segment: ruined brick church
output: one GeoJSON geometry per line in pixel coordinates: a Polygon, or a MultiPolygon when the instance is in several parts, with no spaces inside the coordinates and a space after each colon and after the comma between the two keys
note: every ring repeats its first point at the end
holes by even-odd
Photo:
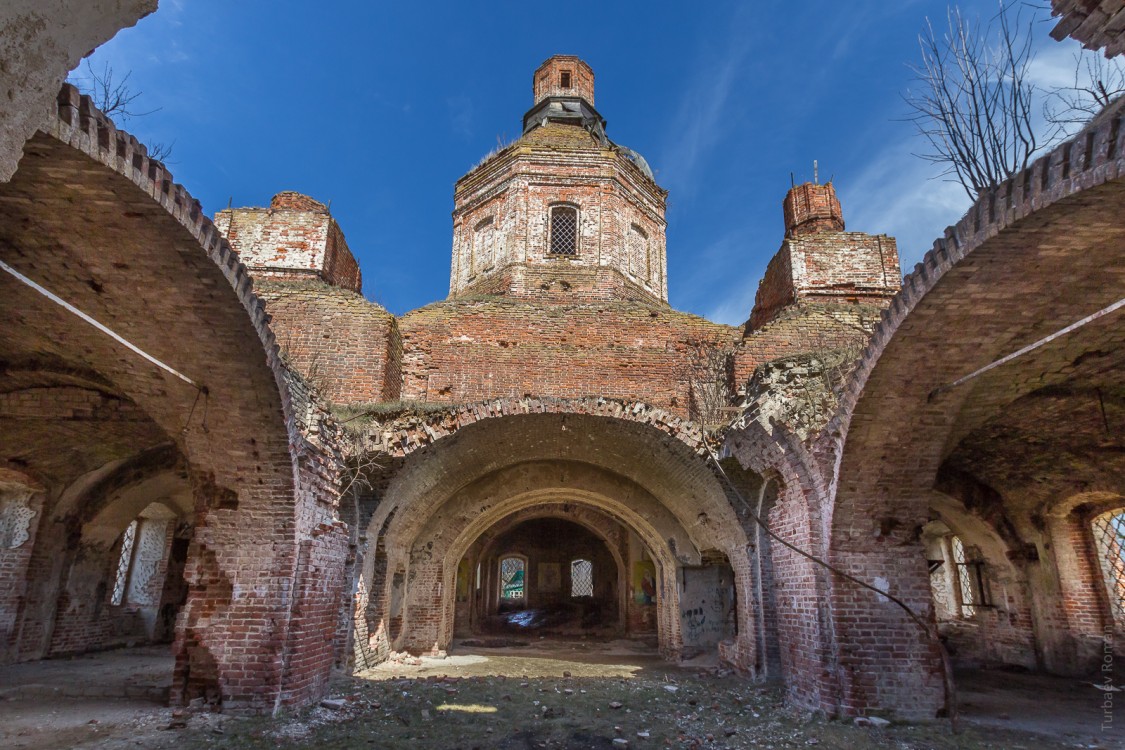
{"type": "Polygon", "coordinates": [[[328,207],[309,196],[280,191],[268,207],[228,208],[210,219],[162,165],[69,86],[61,90],[48,123],[36,123],[0,185],[0,307],[0,664],[141,643],[167,643],[175,657],[173,702],[229,710],[304,704],[323,695],[331,669],[359,670],[386,660],[455,653],[461,641],[491,634],[636,639],[673,661],[711,654],[752,680],[779,680],[793,704],[845,716],[880,711],[907,718],[935,717],[947,710],[939,635],[958,666],[1005,665],[1078,676],[1097,668],[1113,633],[1125,634],[1125,358],[1117,299],[1125,285],[1121,113],[1103,118],[977,203],[903,281],[894,238],[848,230],[833,184],[803,183],[780,196],[785,228],[743,327],[720,325],[669,307],[664,191],[643,156],[613,140],[595,103],[594,71],[582,59],[558,54],[536,69],[521,138],[485,158],[454,186],[449,297],[398,317],[360,295],[361,271],[328,207]]]}

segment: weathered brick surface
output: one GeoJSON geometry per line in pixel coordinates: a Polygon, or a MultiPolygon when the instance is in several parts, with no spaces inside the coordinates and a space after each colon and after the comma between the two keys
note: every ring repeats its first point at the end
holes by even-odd
{"type": "Polygon", "coordinates": [[[361,272],[348,247],[342,231],[329,212],[327,206],[304,195],[289,191],[275,195],[269,208],[250,208],[228,209],[218,212],[215,217],[215,225],[257,279],[300,279],[314,277],[328,284],[359,293],[362,286],[361,272]]]}
{"type": "Polygon", "coordinates": [[[759,287],[747,330],[760,329],[793,303],[806,302],[883,306],[897,293],[901,285],[897,246],[894,239],[884,235],[871,235],[855,232],[845,232],[841,206],[831,185],[815,185],[807,183],[791,188],[784,202],[786,236],[781,248],[769,263],[759,287]]]}
{"type": "MultiPolygon", "coordinates": [[[[219,703],[226,709],[273,707],[276,696],[298,703],[312,699],[323,686],[332,659],[321,651],[307,658],[308,638],[290,642],[288,629],[302,596],[314,600],[313,589],[294,588],[299,543],[322,525],[335,523],[334,454],[317,441],[317,428],[308,424],[314,405],[294,413],[291,390],[261,303],[252,293],[246,270],[196,203],[132,137],[120,132],[71,87],[60,92],[58,117],[29,142],[16,177],[0,187],[2,259],[141,347],[206,386],[205,393],[133,354],[6,275],[2,297],[9,325],[0,341],[0,360],[15,364],[3,373],[10,412],[4,423],[3,455],[16,457],[79,517],[93,500],[60,458],[91,471],[162,445],[170,445],[190,469],[196,497],[195,528],[185,574],[190,592],[176,630],[175,700],[219,703]],[[21,435],[33,433],[20,396],[59,386],[53,412],[38,420],[39,432],[59,438],[50,454],[36,441],[20,447],[21,435]],[[104,444],[96,438],[99,431],[118,437],[104,444]]],[[[78,531],[65,520],[40,526],[28,568],[29,585],[22,612],[21,658],[43,654],[53,640],[51,613],[82,549],[68,543],[78,531]]],[[[63,644],[70,626],[63,620],[57,634],[63,644]]],[[[98,575],[113,561],[94,564],[98,575]]],[[[327,622],[335,625],[335,606],[327,622]]]]}
{"type": "MultiPolygon", "coordinates": [[[[376,510],[369,523],[370,543],[360,588],[368,593],[365,622],[372,656],[395,650],[431,651],[447,648],[454,626],[455,604],[437,592],[453,590],[458,562],[482,534],[522,509],[548,509],[568,505],[612,516],[639,537],[656,562],[660,605],[655,613],[661,651],[671,657],[682,652],[677,575],[682,564],[700,565],[700,550],[720,549],[735,571],[739,600],[751,600],[746,539],[717,478],[702,457],[702,431],[689,421],[642,403],[595,399],[560,400],[520,398],[451,407],[444,411],[372,423],[366,430],[368,449],[375,453],[406,458],[378,497],[376,510]]],[[[753,654],[753,613],[743,609],[738,627],[744,650],[753,654]]]]}
{"type": "Polygon", "coordinates": [[[705,343],[727,349],[737,337],[737,330],[661,306],[610,302],[558,305],[535,305],[519,301],[492,298],[455,300],[435,304],[405,315],[400,322],[403,352],[403,398],[435,402],[458,402],[548,394],[563,398],[602,395],[610,398],[641,399],[654,406],[687,416],[689,405],[689,371],[694,344],[705,343]]]}
{"type": "MultiPolygon", "coordinates": [[[[811,464],[824,478],[800,477],[797,487],[820,535],[807,543],[837,567],[896,595],[926,619],[933,618],[932,592],[919,532],[935,513],[970,541],[990,569],[996,611],[982,613],[975,621],[943,625],[956,639],[991,638],[993,646],[970,653],[1068,671],[1063,662],[1093,651],[1081,639],[1106,623],[1104,605],[1090,608],[1099,591],[1090,574],[1088,523],[1064,502],[1078,490],[1105,486],[1125,471],[1111,450],[1101,462],[1060,462],[1047,454],[1067,440],[1074,455],[1104,450],[1116,439],[1084,420],[1090,403],[1078,394],[1121,392],[1121,328],[1104,318],[959,386],[957,379],[1116,301],[1125,285],[1116,256],[1125,228],[1120,222],[1122,133],[1119,113],[1103,117],[1085,132],[981,199],[903,284],[843,392],[838,414],[807,445],[811,464]],[[991,491],[937,480],[954,470],[974,477],[991,491]],[[1059,515],[1045,529],[1042,513],[1059,515]],[[1044,420],[1043,405],[1059,418],[1044,420]]],[[[815,643],[833,680],[818,680],[814,668],[793,671],[790,689],[809,700],[818,689],[822,706],[849,714],[888,709],[907,716],[931,716],[943,706],[939,661],[933,642],[893,604],[838,578],[826,577],[825,598],[815,600],[830,628],[815,643]]],[[[743,463],[767,446],[735,451],[743,463]]],[[[1115,491],[1100,502],[1121,503],[1115,491]]],[[[760,471],[785,464],[773,458],[760,471]]],[[[783,625],[782,646],[792,637],[783,625]]]]}
{"type": "Polygon", "coordinates": [[[1081,42],[1087,48],[1103,50],[1106,57],[1112,57],[1125,53],[1125,2],[1121,0],[1052,0],[1052,15],[1061,16],[1060,21],[1051,32],[1051,36],[1060,41],[1069,36],[1081,42]]]}
{"type": "Polygon", "coordinates": [[[594,72],[589,65],[575,56],[565,55],[556,55],[543,62],[533,75],[533,86],[534,102],[538,103],[549,96],[577,96],[585,99],[590,105],[594,105],[594,72]],[[570,86],[563,86],[563,73],[569,73],[570,86]]]}
{"type": "MultiPolygon", "coordinates": [[[[615,299],[620,281],[639,295],[659,302],[667,299],[665,240],[665,191],[656,184],[650,169],[635,153],[608,141],[600,125],[574,118],[570,111],[539,110],[519,140],[490,156],[458,181],[455,190],[453,260],[451,267],[450,297],[482,292],[529,297],[572,290],[586,297],[600,293],[602,299],[615,299]],[[552,207],[562,205],[578,210],[577,243],[572,254],[555,254],[550,241],[552,207]],[[616,277],[591,271],[616,270],[616,277]]],[[[593,105],[593,74],[588,65],[570,56],[556,56],[547,61],[533,76],[536,105],[549,96],[571,96],[593,105]],[[560,88],[563,71],[572,71],[572,89],[560,88]]]]}
{"type": "Polygon", "coordinates": [[[388,312],[354,292],[309,280],[293,281],[268,277],[255,280],[255,292],[266,304],[271,326],[290,365],[302,373],[325,399],[334,403],[371,403],[399,399],[401,386],[401,340],[396,319],[388,312]]]}

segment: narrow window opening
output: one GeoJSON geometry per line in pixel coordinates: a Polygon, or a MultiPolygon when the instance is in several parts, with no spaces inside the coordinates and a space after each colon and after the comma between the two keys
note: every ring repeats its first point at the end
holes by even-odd
{"type": "Polygon", "coordinates": [[[551,254],[560,255],[576,255],[578,242],[578,210],[571,206],[556,206],[551,208],[550,217],[550,235],[549,246],[551,254]]]}
{"type": "Polygon", "coordinates": [[[512,601],[525,599],[525,560],[515,557],[508,557],[501,560],[500,564],[501,590],[500,595],[502,600],[512,601]]]}
{"type": "Polygon", "coordinates": [[[648,239],[647,235],[640,226],[633,224],[630,228],[627,246],[629,270],[633,276],[647,282],[652,282],[652,275],[648,239]]]}
{"type": "Polygon", "coordinates": [[[560,84],[562,88],[571,88],[571,71],[562,71],[560,78],[560,84]]]}
{"type": "Polygon", "coordinates": [[[488,217],[475,224],[471,260],[472,273],[482,270],[488,270],[494,266],[494,259],[495,233],[492,217],[488,217]]]}
{"type": "Polygon", "coordinates": [[[116,572],[111,604],[117,606],[123,605],[128,581],[128,577],[133,557],[134,543],[139,521],[133,520],[124,533],[116,572]]]}
{"type": "Polygon", "coordinates": [[[967,560],[962,540],[957,536],[952,536],[951,541],[951,547],[953,556],[955,573],[958,585],[961,615],[965,618],[972,618],[976,612],[974,605],[976,600],[970,568],[970,564],[967,560]]]}
{"type": "Polygon", "coordinates": [[[1092,529],[1100,565],[1107,590],[1112,615],[1117,628],[1125,628],[1125,508],[1120,508],[1101,515],[1095,518],[1092,524],[1092,529]]]}
{"type": "Polygon", "coordinates": [[[571,597],[593,597],[593,579],[592,575],[593,569],[592,562],[584,559],[577,559],[571,562],[571,597]]]}

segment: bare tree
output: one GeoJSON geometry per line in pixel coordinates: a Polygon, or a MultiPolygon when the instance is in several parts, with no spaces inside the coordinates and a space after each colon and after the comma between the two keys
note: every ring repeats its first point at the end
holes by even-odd
{"type": "Polygon", "coordinates": [[[719,425],[726,420],[733,396],[730,381],[728,352],[715,342],[689,339],[686,343],[685,359],[676,367],[676,377],[687,384],[688,408],[690,418],[707,427],[719,425]]]}
{"type": "Polygon", "coordinates": [[[1034,56],[1032,50],[1032,19],[1025,20],[1000,2],[999,12],[985,28],[966,19],[955,5],[947,10],[947,29],[939,34],[927,19],[926,31],[919,36],[922,63],[911,67],[919,85],[917,91],[908,91],[904,98],[912,112],[909,118],[932,148],[920,157],[945,166],[944,175],[949,175],[963,186],[971,199],[996,187],[1009,176],[1027,167],[1042,145],[1036,133],[1033,106],[1035,91],[1027,73],[1034,56]]]}
{"type": "Polygon", "coordinates": [[[1073,85],[1053,89],[1047,96],[1044,103],[1044,117],[1054,128],[1052,136],[1056,138],[1065,137],[1092,119],[1110,105],[1125,95],[1125,65],[1119,57],[1109,61],[1097,52],[1077,52],[1074,56],[1075,65],[1073,85]]]}
{"type": "MultiPolygon", "coordinates": [[[[87,72],[87,77],[72,77],[72,82],[85,94],[90,96],[95,106],[104,114],[118,124],[122,124],[135,117],[143,117],[160,111],[160,107],[149,110],[137,110],[134,105],[143,94],[141,90],[133,90],[129,85],[130,72],[118,79],[113,68],[107,61],[100,72],[96,71],[88,58],[84,64],[87,72]]],[[[162,143],[145,144],[150,158],[165,162],[172,152],[175,142],[170,143],[162,143]]]]}
{"type": "Polygon", "coordinates": [[[143,94],[142,90],[133,91],[129,85],[130,72],[118,79],[112,66],[107,62],[100,72],[96,71],[88,58],[85,62],[87,77],[75,79],[76,85],[91,97],[96,107],[103,113],[116,121],[126,121],[132,117],[141,117],[157,112],[160,108],[144,111],[134,110],[134,104],[143,94]]]}

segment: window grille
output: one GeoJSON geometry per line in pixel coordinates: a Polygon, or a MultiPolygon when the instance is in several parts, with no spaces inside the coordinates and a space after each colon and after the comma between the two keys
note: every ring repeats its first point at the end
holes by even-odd
{"type": "Polygon", "coordinates": [[[576,208],[568,206],[556,206],[551,209],[550,218],[550,253],[560,255],[575,255],[577,251],[578,229],[578,212],[576,208]]]}
{"type": "Polygon", "coordinates": [[[578,559],[571,562],[571,597],[584,597],[593,596],[592,563],[590,560],[578,559]]]}
{"type": "Polygon", "coordinates": [[[525,575],[525,562],[519,558],[509,557],[502,560],[500,565],[501,579],[501,598],[507,600],[524,599],[525,575]]]}
{"type": "Polygon", "coordinates": [[[972,577],[970,571],[970,565],[967,561],[963,544],[959,537],[953,535],[951,542],[960,599],[961,613],[963,617],[970,618],[975,615],[974,604],[976,600],[974,593],[972,577]]]}
{"type": "Polygon", "coordinates": [[[129,569],[130,567],[138,522],[134,520],[127,528],[123,536],[121,550],[117,567],[111,603],[116,606],[121,605],[124,601],[129,569]]]}
{"type": "Polygon", "coordinates": [[[1092,524],[1092,529],[1099,560],[1109,598],[1112,615],[1117,627],[1125,629],[1125,507],[1101,515],[1095,518],[1092,524]]]}

